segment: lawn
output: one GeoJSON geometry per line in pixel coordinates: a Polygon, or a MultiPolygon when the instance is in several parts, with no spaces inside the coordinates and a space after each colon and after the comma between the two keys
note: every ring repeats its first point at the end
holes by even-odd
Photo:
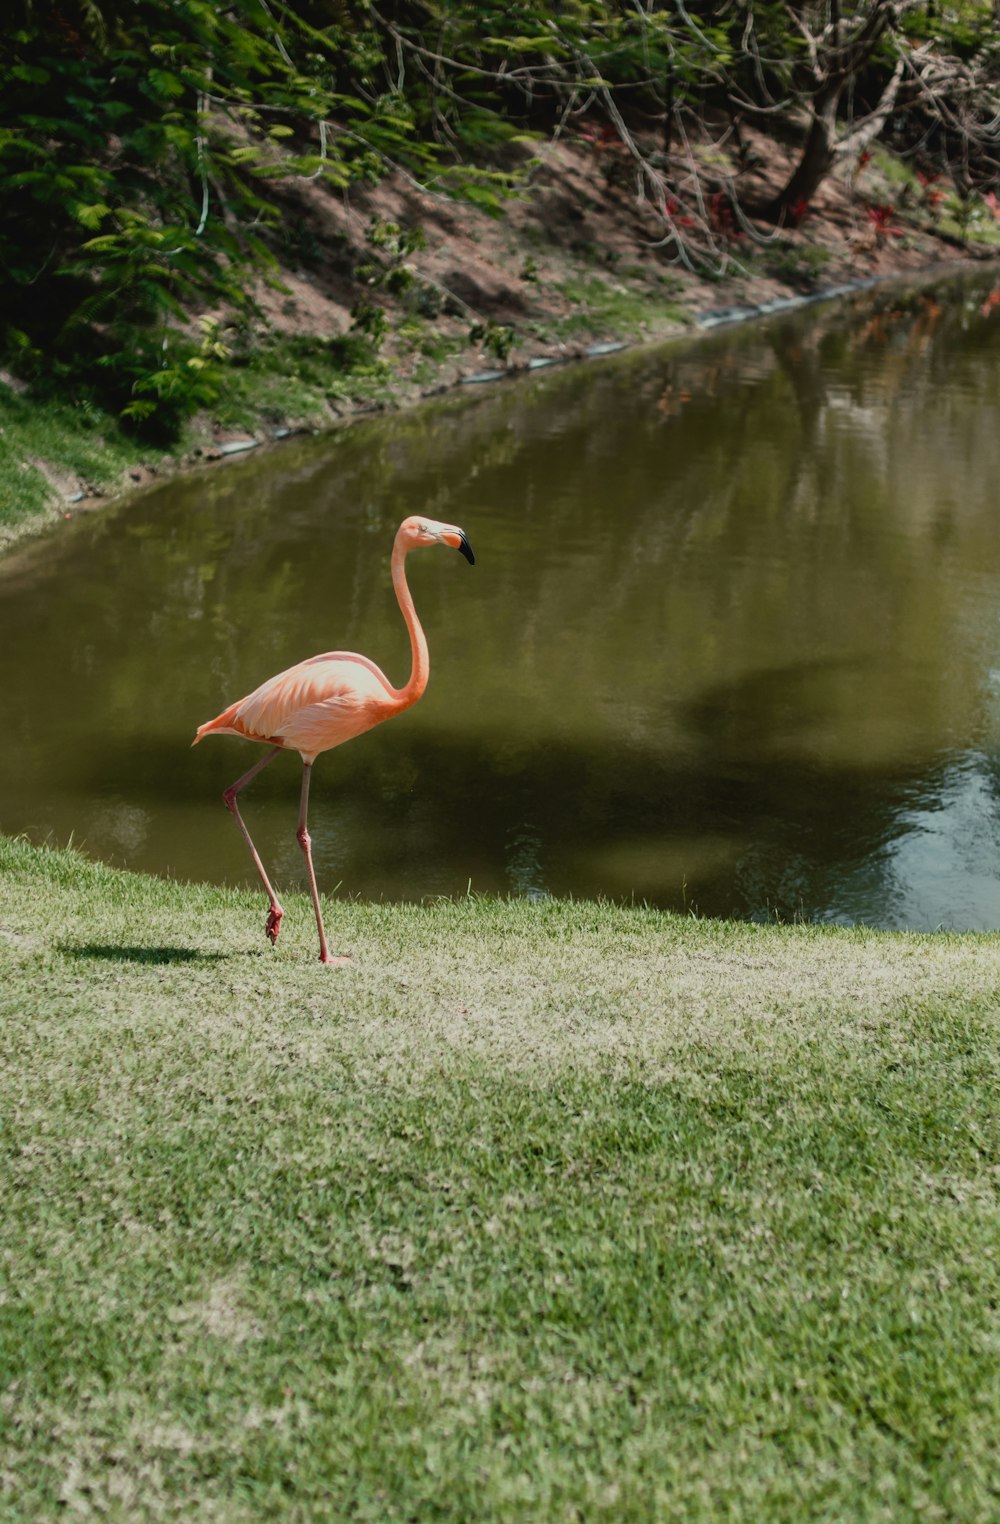
{"type": "Polygon", "coordinates": [[[494,1521],[990,1521],[1000,1518],[1000,1295],[999,936],[903,935],[730,924],[585,903],[465,900],[418,907],[328,904],[331,949],[353,954],[349,968],[320,967],[309,903],[291,895],[278,949],[264,941],[262,896],[171,884],[0,841],[0,1141],[0,1515],[5,1520],[494,1521]]]}

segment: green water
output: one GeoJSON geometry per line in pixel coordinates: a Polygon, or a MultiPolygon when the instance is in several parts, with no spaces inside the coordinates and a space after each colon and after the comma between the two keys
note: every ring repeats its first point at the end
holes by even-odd
{"type": "MultiPolygon", "coordinates": [[[[409,580],[431,645],[432,679],[422,703],[402,717],[317,762],[311,820],[320,886],[343,895],[410,900],[475,891],[615,897],[726,914],[970,928],[1000,926],[1000,308],[982,310],[995,277],[890,295],[886,292],[492,388],[169,483],[117,508],[81,515],[0,565],[0,645],[4,658],[0,830],[81,847],[112,862],[185,878],[251,883],[250,862],[219,795],[261,753],[253,744],[220,737],[188,750],[195,726],[284,666],[329,648],[366,652],[400,684],[409,673],[409,646],[389,583],[388,556],[396,524],[414,510],[463,524],[478,556],[475,569],[446,549],[412,555],[409,580]]],[[[295,831],[300,765],[293,754],[278,760],[244,795],[246,821],[281,886],[303,884],[295,831]]]]}

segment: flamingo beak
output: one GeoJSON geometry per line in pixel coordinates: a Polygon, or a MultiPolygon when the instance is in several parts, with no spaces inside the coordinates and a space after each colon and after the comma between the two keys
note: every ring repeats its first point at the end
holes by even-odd
{"type": "Polygon", "coordinates": [[[471,565],[475,565],[475,559],[473,551],[464,531],[456,529],[441,535],[442,541],[460,552],[471,565]]]}

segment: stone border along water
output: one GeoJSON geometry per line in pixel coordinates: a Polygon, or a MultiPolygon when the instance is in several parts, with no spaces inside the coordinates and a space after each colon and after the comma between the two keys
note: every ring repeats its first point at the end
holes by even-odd
{"type": "MultiPolygon", "coordinates": [[[[895,282],[930,279],[938,275],[956,274],[989,262],[954,261],[903,273],[897,272],[850,281],[812,293],[775,298],[759,304],[711,309],[694,317],[694,326],[706,333],[726,324],[735,324],[799,309],[895,282]]],[[[562,355],[532,357],[525,364],[506,370],[484,371],[460,378],[457,384],[464,385],[488,382],[514,377],[526,370],[531,371],[581,358],[596,358],[630,347],[628,341],[613,341],[593,344],[581,350],[562,355]]]]}

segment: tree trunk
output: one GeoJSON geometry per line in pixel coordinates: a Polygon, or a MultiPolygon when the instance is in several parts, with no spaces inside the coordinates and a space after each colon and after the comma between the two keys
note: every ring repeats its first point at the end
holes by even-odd
{"type": "Polygon", "coordinates": [[[791,210],[809,203],[833,167],[837,146],[837,108],[844,85],[843,79],[826,84],[812,103],[810,124],[801,157],[788,182],[763,209],[762,214],[768,220],[779,221],[791,210]]]}
{"type": "Polygon", "coordinates": [[[757,214],[766,220],[780,223],[790,212],[797,221],[796,209],[802,210],[811,200],[839,157],[858,153],[877,137],[899,101],[906,61],[900,56],[876,106],[863,120],[843,137],[837,135],[837,110],[848,77],[841,75],[827,80],[811,103],[810,126],[800,160],[788,182],[757,214]]]}

